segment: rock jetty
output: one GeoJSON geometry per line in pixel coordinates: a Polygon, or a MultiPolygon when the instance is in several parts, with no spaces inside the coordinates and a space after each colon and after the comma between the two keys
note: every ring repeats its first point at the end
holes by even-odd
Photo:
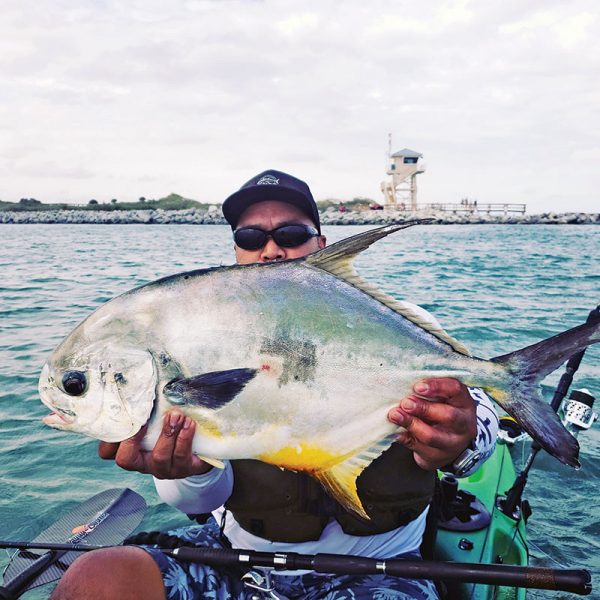
{"type": "MultiPolygon", "coordinates": [[[[21,211],[0,211],[0,223],[5,224],[128,224],[226,224],[218,206],[212,206],[206,211],[195,208],[183,210],[165,210],[161,209],[109,211],[95,210],[21,211]]],[[[332,207],[321,214],[322,225],[380,225],[422,218],[431,218],[435,224],[600,224],[600,213],[582,213],[578,212],[560,213],[549,212],[535,215],[492,215],[484,213],[458,213],[421,211],[417,212],[382,211],[355,211],[339,212],[336,208],[332,207]]]]}

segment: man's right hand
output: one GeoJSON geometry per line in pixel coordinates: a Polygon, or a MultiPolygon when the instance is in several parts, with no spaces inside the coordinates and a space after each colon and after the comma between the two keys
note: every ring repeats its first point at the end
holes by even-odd
{"type": "Polygon", "coordinates": [[[203,461],[192,452],[192,442],[195,432],[196,424],[192,419],[177,411],[171,411],[164,416],[161,433],[152,451],[141,450],[141,443],[146,433],[145,426],[134,436],[119,443],[99,442],[98,453],[101,459],[115,460],[116,464],[125,470],[151,474],[159,479],[178,479],[205,473],[212,468],[209,464],[203,461]]]}

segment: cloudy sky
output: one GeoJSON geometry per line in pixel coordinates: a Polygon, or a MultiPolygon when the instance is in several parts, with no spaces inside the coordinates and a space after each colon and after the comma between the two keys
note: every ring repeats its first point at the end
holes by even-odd
{"type": "Polygon", "coordinates": [[[422,152],[428,169],[419,179],[420,202],[456,202],[466,196],[483,202],[526,202],[529,211],[600,211],[600,4],[595,0],[433,0],[424,2],[397,0],[263,0],[1,0],[0,9],[0,199],[12,201],[31,196],[46,202],[155,198],[174,192],[206,202],[219,202],[250,177],[267,168],[286,170],[308,181],[317,199],[363,196],[381,199],[379,186],[384,176],[389,132],[395,150],[406,147],[422,152]]]}

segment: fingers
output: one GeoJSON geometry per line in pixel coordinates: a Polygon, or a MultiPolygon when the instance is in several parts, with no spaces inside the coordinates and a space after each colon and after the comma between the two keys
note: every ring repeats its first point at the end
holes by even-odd
{"type": "Polygon", "coordinates": [[[153,467],[152,473],[159,478],[169,478],[172,471],[173,460],[173,456],[180,430],[185,419],[185,416],[179,412],[174,411],[164,416],[162,431],[151,453],[151,460],[153,467]]]}
{"type": "Polygon", "coordinates": [[[98,448],[98,455],[101,459],[106,460],[112,460],[114,459],[119,448],[120,443],[116,443],[104,442],[100,441],[98,448]]]}
{"type": "Polygon", "coordinates": [[[199,474],[204,473],[211,469],[211,465],[206,463],[193,453],[192,446],[193,439],[196,431],[196,424],[190,417],[186,417],[183,423],[177,439],[173,455],[173,467],[179,469],[183,468],[187,474],[181,476],[187,476],[191,474],[199,474]]]}
{"type": "Polygon", "coordinates": [[[146,433],[147,427],[145,426],[134,436],[121,442],[115,456],[115,461],[118,466],[126,470],[144,473],[150,473],[147,464],[147,453],[141,450],[141,443],[146,433]]]}
{"type": "Polygon", "coordinates": [[[192,443],[195,432],[195,422],[188,417],[185,417],[181,425],[181,428],[179,434],[176,439],[173,454],[173,462],[176,463],[182,462],[192,455],[192,443]]]}
{"type": "Polygon", "coordinates": [[[407,431],[403,431],[398,436],[397,441],[408,448],[413,451],[414,459],[418,466],[425,470],[433,470],[450,464],[462,451],[455,452],[449,449],[451,447],[457,447],[453,444],[449,445],[445,444],[441,448],[437,448],[422,442],[414,435],[407,431]]]}
{"type": "Polygon", "coordinates": [[[393,408],[390,412],[390,419],[397,424],[409,428],[416,418],[431,424],[439,424],[452,423],[456,427],[467,427],[468,424],[463,417],[464,411],[451,405],[429,400],[423,400],[413,395],[409,395],[401,401],[399,405],[393,408]]]}
{"type": "Polygon", "coordinates": [[[429,378],[419,381],[413,385],[413,390],[416,395],[422,398],[431,400],[432,399],[444,402],[459,407],[464,407],[474,403],[466,386],[458,380],[454,378],[429,378]]]}
{"type": "Polygon", "coordinates": [[[441,467],[450,463],[466,449],[475,437],[477,433],[476,406],[465,385],[453,378],[431,378],[416,383],[413,387],[413,391],[388,413],[389,420],[405,429],[398,435],[398,441],[412,450],[417,464],[427,470],[441,467]]]}
{"type": "Polygon", "coordinates": [[[161,434],[151,454],[152,470],[153,475],[160,479],[173,479],[186,477],[190,475],[202,473],[208,471],[211,467],[199,459],[192,451],[192,444],[195,432],[195,422],[189,417],[174,411],[165,417],[161,434]]]}
{"type": "Polygon", "coordinates": [[[119,443],[111,443],[101,442],[98,449],[99,457],[106,459],[114,459],[117,465],[125,470],[151,474],[159,479],[177,479],[207,472],[212,467],[200,459],[193,453],[192,444],[196,429],[196,423],[192,419],[177,411],[172,411],[164,416],[161,432],[152,451],[144,451],[141,445],[147,431],[147,427],[142,428],[136,435],[119,443]]]}
{"type": "Polygon", "coordinates": [[[473,438],[476,434],[476,406],[466,386],[454,378],[431,378],[416,383],[413,387],[413,393],[409,395],[390,411],[389,419],[399,425],[409,428],[414,418],[419,419],[433,425],[441,425],[456,433],[470,433],[473,438]]]}

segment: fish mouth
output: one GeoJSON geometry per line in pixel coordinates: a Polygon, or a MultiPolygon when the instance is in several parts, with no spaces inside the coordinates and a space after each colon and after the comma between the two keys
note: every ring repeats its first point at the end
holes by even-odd
{"type": "Polygon", "coordinates": [[[71,425],[75,421],[75,417],[70,415],[62,414],[57,410],[56,410],[42,418],[43,423],[52,427],[52,426],[71,425]]]}

